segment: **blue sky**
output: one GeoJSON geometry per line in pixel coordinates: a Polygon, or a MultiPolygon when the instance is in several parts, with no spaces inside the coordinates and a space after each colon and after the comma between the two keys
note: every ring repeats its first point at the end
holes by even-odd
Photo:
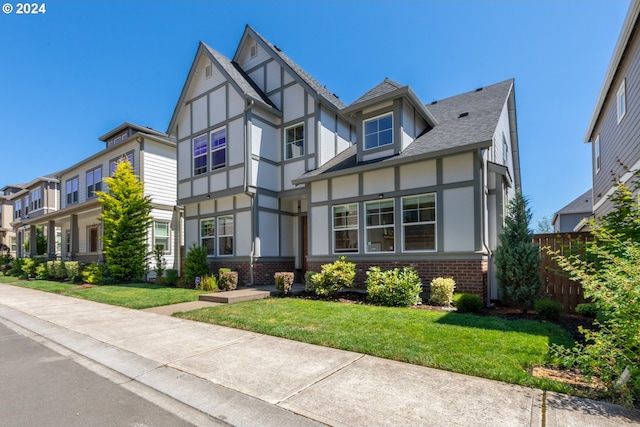
{"type": "Polygon", "coordinates": [[[0,15],[0,187],[24,182],[71,166],[104,148],[97,138],[126,121],[165,131],[200,40],[231,58],[247,23],[348,104],[387,77],[412,88],[427,103],[515,77],[523,193],[529,198],[534,215],[533,227],[542,216],[549,216],[591,187],[591,146],[582,141],[629,5],[629,0],[473,0],[353,1],[44,1],[46,13],[39,15],[16,15],[16,0],[2,0],[14,5],[14,12],[0,15]]]}

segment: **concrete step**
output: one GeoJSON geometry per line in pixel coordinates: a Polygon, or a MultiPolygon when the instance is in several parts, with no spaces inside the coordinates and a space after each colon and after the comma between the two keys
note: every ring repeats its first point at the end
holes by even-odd
{"type": "Polygon", "coordinates": [[[208,294],[203,294],[199,296],[199,301],[206,301],[230,304],[247,301],[262,299],[270,297],[273,294],[277,294],[277,291],[273,292],[268,290],[263,290],[252,288],[243,288],[230,291],[225,291],[208,294]]]}

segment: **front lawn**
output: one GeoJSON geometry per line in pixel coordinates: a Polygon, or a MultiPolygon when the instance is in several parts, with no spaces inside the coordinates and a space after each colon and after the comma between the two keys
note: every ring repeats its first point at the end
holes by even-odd
{"type": "Polygon", "coordinates": [[[108,304],[138,309],[174,304],[198,300],[199,295],[204,291],[180,288],[175,288],[152,284],[140,283],[84,287],[73,284],[44,280],[19,280],[15,277],[5,276],[0,276],[0,283],[7,283],[13,285],[55,293],[67,296],[71,296],[108,304]]]}
{"type": "Polygon", "coordinates": [[[575,392],[570,386],[532,376],[529,371],[533,366],[545,364],[548,352],[548,345],[552,343],[572,345],[573,341],[567,332],[553,323],[522,320],[507,320],[497,317],[401,308],[393,308],[289,298],[271,298],[263,300],[209,308],[174,314],[178,317],[232,327],[309,343],[352,351],[365,354],[517,384],[563,392],[575,392]]]}

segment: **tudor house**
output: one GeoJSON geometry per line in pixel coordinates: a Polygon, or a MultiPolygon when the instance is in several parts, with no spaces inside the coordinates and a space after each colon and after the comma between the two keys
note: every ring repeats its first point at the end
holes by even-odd
{"type": "Polygon", "coordinates": [[[101,240],[102,228],[99,218],[101,207],[96,195],[96,191],[108,191],[104,178],[112,175],[118,162],[127,161],[131,163],[136,174],[144,184],[145,193],[152,198],[152,224],[148,238],[150,251],[158,245],[163,247],[167,268],[179,268],[181,239],[180,209],[175,206],[176,190],[176,162],[175,142],[164,133],[130,123],[125,123],[100,137],[105,149],[54,175],[59,186],[57,208],[27,221],[31,227],[41,226],[47,228],[48,254],[50,259],[74,260],[86,262],[104,262],[103,248],[101,240]],[[54,230],[58,230],[59,236],[56,241],[54,230]]]}
{"type": "Polygon", "coordinates": [[[425,285],[435,276],[451,276],[457,281],[457,291],[477,293],[486,300],[498,298],[491,261],[509,198],[520,185],[520,175],[514,83],[509,80],[425,105],[411,88],[387,79],[348,106],[310,76],[279,49],[247,26],[231,61],[202,42],[198,48],[166,133],[177,140],[178,176],[178,204],[184,206],[185,247],[195,244],[206,246],[212,270],[225,266],[238,270],[240,283],[272,284],[275,271],[319,271],[321,265],[344,255],[357,263],[357,282],[363,283],[368,266],[393,267],[407,265],[417,268],[425,285]]]}
{"type": "Polygon", "coordinates": [[[592,144],[592,189],[593,212],[597,218],[610,213],[613,204],[608,198],[614,191],[614,181],[629,183],[633,172],[640,170],[640,32],[638,28],[640,11],[640,0],[632,0],[616,46],[585,135],[585,141],[592,144]]]}

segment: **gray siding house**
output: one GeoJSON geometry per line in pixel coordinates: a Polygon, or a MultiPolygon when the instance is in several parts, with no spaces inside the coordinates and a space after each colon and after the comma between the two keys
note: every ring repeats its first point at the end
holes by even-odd
{"type": "Polygon", "coordinates": [[[362,284],[369,266],[393,267],[406,265],[416,267],[425,286],[436,276],[454,277],[459,292],[473,292],[486,300],[498,298],[492,258],[502,226],[508,200],[520,186],[520,171],[514,81],[509,80],[425,105],[409,86],[386,79],[348,106],[248,25],[231,60],[204,44],[200,43],[166,133],[177,140],[178,166],[178,204],[185,208],[185,246],[196,244],[207,247],[211,269],[226,266],[238,270],[241,283],[272,283],[274,271],[312,272],[343,254],[357,263],[357,282],[362,284]]]}
{"type": "Polygon", "coordinates": [[[611,211],[611,204],[607,197],[614,191],[613,181],[629,182],[632,172],[640,169],[640,33],[638,27],[638,17],[640,13],[640,0],[632,0],[628,12],[586,132],[585,141],[592,144],[593,211],[596,217],[600,217],[611,211]]]}
{"type": "Polygon", "coordinates": [[[583,194],[572,201],[554,214],[552,222],[554,228],[554,232],[567,232],[582,231],[584,226],[583,220],[590,218],[592,215],[592,211],[593,207],[591,198],[592,196],[592,190],[590,189],[583,194]]]}

